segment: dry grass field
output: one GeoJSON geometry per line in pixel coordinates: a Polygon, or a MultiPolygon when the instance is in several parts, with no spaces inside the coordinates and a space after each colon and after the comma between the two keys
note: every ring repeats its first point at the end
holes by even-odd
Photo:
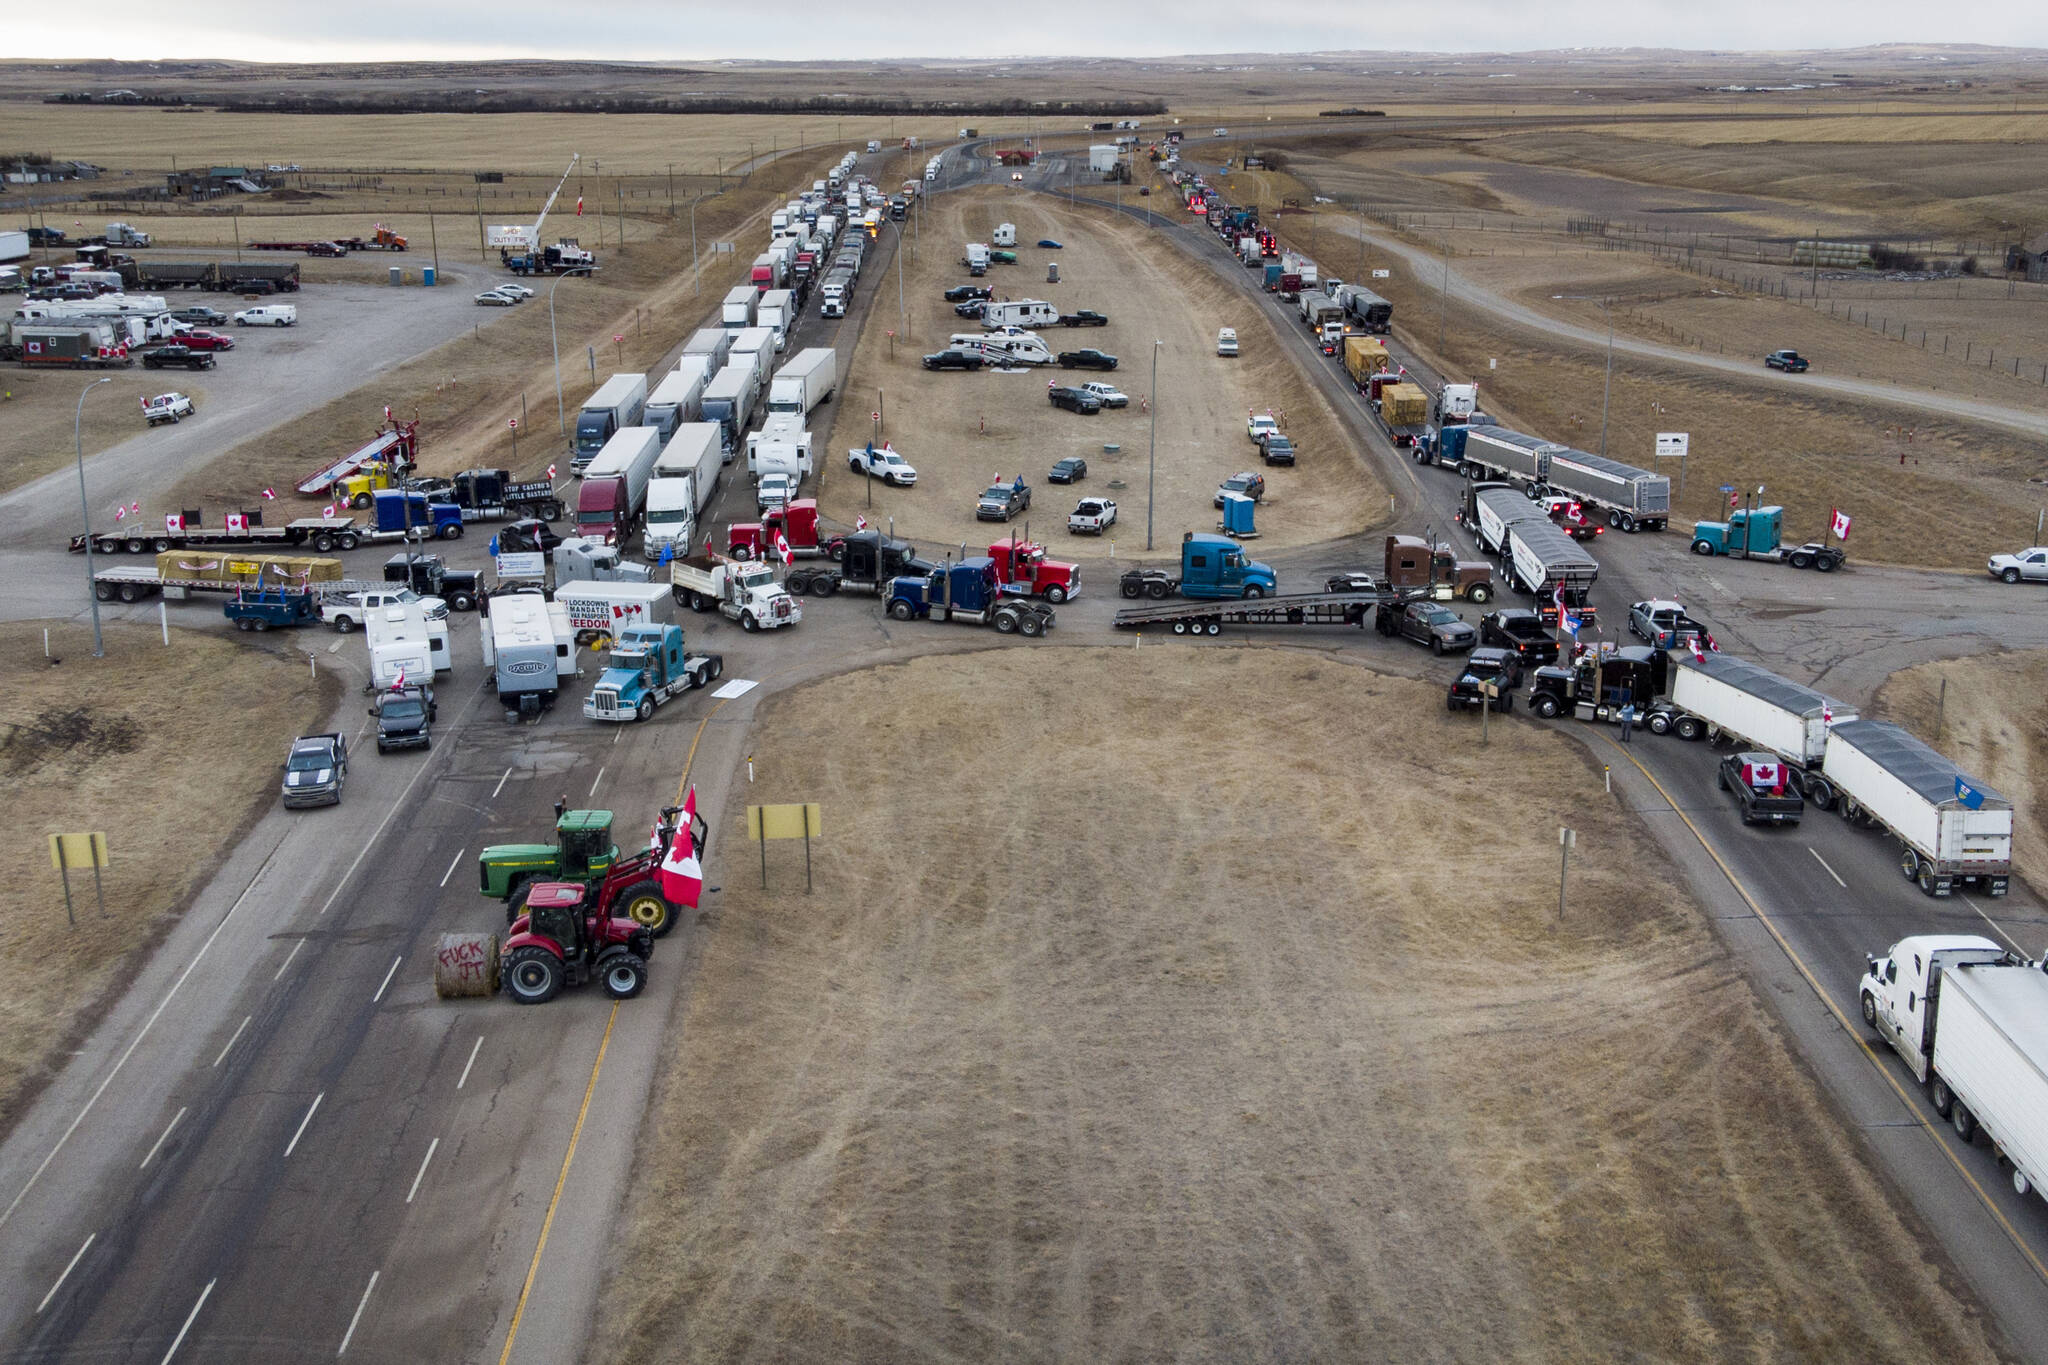
{"type": "Polygon", "coordinates": [[[1431,685],[1388,678],[1309,651],[1169,647],[1005,650],[864,671],[773,698],[761,709],[755,784],[734,800],[819,800],[827,823],[808,897],[796,851],[775,849],[764,894],[729,809],[719,818],[728,874],[650,1111],[593,1357],[614,1361],[1995,1359],[1988,1329],[1907,1224],[1632,818],[1601,792],[1598,772],[1567,738],[1526,725],[1496,725],[1487,751],[1431,685]],[[1580,830],[1565,922],[1556,923],[1554,823],[1580,830]],[[1504,765],[1555,799],[1540,823],[1496,777],[1504,765]],[[871,799],[876,753],[891,753],[890,787],[917,794],[908,810],[871,799]]]}
{"type": "Polygon", "coordinates": [[[0,1008],[8,1046],[0,1052],[0,1131],[10,1125],[185,906],[187,899],[277,794],[277,776],[290,740],[328,712],[338,692],[331,674],[315,680],[285,639],[176,630],[168,649],[151,626],[107,625],[105,659],[93,659],[90,627],[72,623],[19,622],[0,626],[0,675],[6,700],[0,711],[0,777],[31,825],[0,847],[0,956],[12,980],[0,1008]],[[111,867],[104,873],[106,915],[98,913],[90,872],[71,877],[78,923],[67,926],[60,879],[49,863],[47,833],[105,831],[111,867]],[[44,658],[44,626],[56,662],[44,658]]]}
{"type": "Polygon", "coordinates": [[[897,338],[897,282],[885,276],[834,409],[829,437],[820,429],[822,509],[840,522],[893,516],[897,533],[945,544],[985,545],[1008,528],[974,520],[974,500],[994,475],[1024,475],[1034,489],[1033,535],[1071,553],[1099,551],[1093,538],[1068,538],[1064,518],[1080,495],[1108,496],[1119,502],[1121,523],[1111,536],[1122,556],[1142,553],[1150,418],[1141,400],[1158,402],[1155,545],[1172,547],[1185,529],[1214,529],[1213,493],[1221,479],[1261,464],[1243,429],[1247,409],[1276,410],[1302,451],[1298,467],[1266,469],[1268,491],[1259,518],[1260,546],[1310,543],[1363,529],[1385,514],[1385,492],[1328,407],[1285,357],[1261,312],[1205,272],[1189,271],[1175,252],[1149,240],[1143,224],[1049,196],[992,188],[947,194],[929,202],[902,285],[911,323],[908,338],[897,338]],[[956,317],[942,290],[970,279],[960,261],[966,241],[982,241],[1003,220],[1017,225],[1019,264],[993,267],[984,281],[1002,297],[1047,299],[1065,312],[1089,307],[1111,318],[1105,328],[1041,328],[1048,348],[1098,348],[1120,357],[1117,371],[925,372],[919,358],[955,332],[979,333],[978,321],[956,317]],[[863,478],[846,473],[844,450],[869,440],[877,401],[885,412],[886,436],[920,472],[915,489],[874,489],[871,511],[863,478]],[[1131,397],[1131,406],[1086,417],[1052,408],[1045,395],[1049,382],[1075,383],[1110,380],[1131,397]],[[1043,482],[1050,465],[1068,455],[1089,460],[1089,479],[1072,489],[1043,482]],[[1235,361],[1215,356],[1217,328],[1237,327],[1243,352],[1235,361]],[[1158,395],[1149,394],[1153,340],[1161,340],[1158,395]],[[1045,266],[1059,264],[1061,282],[1048,285],[1045,266]],[[1063,242],[1058,251],[1033,246],[1042,237],[1063,242]]]}
{"type": "Polygon", "coordinates": [[[109,372],[114,382],[94,391],[79,407],[80,394],[95,376],[71,372],[20,369],[11,366],[0,368],[0,482],[0,491],[11,489],[59,469],[73,466],[80,443],[89,456],[148,430],[140,403],[148,396],[169,391],[183,392],[202,405],[206,402],[206,372],[144,370],[138,366],[109,372]]]}
{"type": "MultiPolygon", "coordinates": [[[[2015,803],[2014,861],[2017,871],[2036,887],[2048,885],[2048,651],[2020,651],[1981,655],[1918,666],[1892,676],[1878,695],[1878,714],[1910,729],[2015,803]]],[[[2022,583],[2011,591],[2038,593],[2036,585],[2022,583]]]]}

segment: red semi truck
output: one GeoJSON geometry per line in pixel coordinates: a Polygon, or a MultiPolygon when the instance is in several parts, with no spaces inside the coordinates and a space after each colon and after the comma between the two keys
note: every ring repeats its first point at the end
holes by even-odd
{"type": "Polygon", "coordinates": [[[822,532],[818,524],[818,511],[815,499],[796,499],[783,506],[771,509],[757,523],[739,523],[729,526],[727,554],[737,560],[766,559],[777,555],[776,534],[780,531],[794,557],[842,559],[845,552],[845,537],[822,532]]]}
{"type": "Polygon", "coordinates": [[[1044,545],[1029,541],[1004,539],[991,544],[988,550],[1001,585],[1019,588],[1029,596],[1038,596],[1058,605],[1080,592],[1080,566],[1074,563],[1047,559],[1044,545]]]}

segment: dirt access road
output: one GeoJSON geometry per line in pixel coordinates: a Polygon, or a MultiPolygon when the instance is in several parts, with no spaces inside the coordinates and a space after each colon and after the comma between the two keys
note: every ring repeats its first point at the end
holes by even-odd
{"type": "Polygon", "coordinates": [[[1258,520],[1261,546],[1311,544],[1354,532],[1384,516],[1385,491],[1326,405],[1284,353],[1260,310],[1133,223],[1104,210],[992,187],[942,195],[925,204],[926,218],[911,235],[902,292],[911,320],[909,339],[887,337],[898,326],[896,281],[883,278],[841,391],[831,432],[818,431],[822,510],[837,520],[894,518],[896,533],[976,550],[1008,529],[974,519],[974,502],[993,476],[1023,474],[1033,489],[1032,534],[1068,554],[1101,552],[1094,538],[1068,537],[1064,519],[1080,495],[1117,500],[1122,523],[1111,537],[1130,555],[1143,545],[1152,341],[1160,340],[1155,541],[1170,550],[1185,529],[1214,529],[1213,495],[1219,482],[1242,469],[1263,469],[1268,492],[1258,520]],[[979,333],[977,320],[956,317],[942,291],[964,282],[987,283],[1001,297],[1046,299],[1065,312],[1091,308],[1111,319],[1106,327],[1040,329],[1052,350],[1095,348],[1120,357],[1118,370],[925,371],[919,359],[955,332],[979,333]],[[913,490],[874,489],[872,509],[861,478],[847,473],[845,450],[869,440],[877,403],[885,413],[886,436],[920,474],[913,490]],[[1298,467],[1264,469],[1245,433],[1246,412],[1279,411],[1302,452],[1298,467]],[[1074,385],[1093,380],[1112,382],[1132,399],[1129,407],[1084,416],[1052,408],[1046,397],[1048,381],[1074,385]],[[986,241],[998,222],[1016,223],[1019,262],[971,282],[961,258],[967,241],[986,241]],[[1074,489],[1044,483],[1050,465],[1068,455],[1088,459],[1091,475],[1074,489]],[[1237,327],[1243,352],[1235,361],[1215,355],[1217,329],[1237,327]],[[1047,264],[1060,265],[1060,283],[1046,283],[1047,264]],[[1037,248],[1042,237],[1063,242],[1061,250],[1037,248]]]}
{"type": "Polygon", "coordinates": [[[857,672],[765,702],[745,801],[815,799],[826,813],[810,896],[796,846],[770,846],[768,894],[747,856],[732,863],[642,1143],[637,1204],[596,1356],[605,1359],[1469,1359],[1992,1358],[1994,1345],[1834,1124],[1748,986],[1576,745],[1533,726],[1497,725],[1482,751],[1473,717],[1445,715],[1440,691],[1302,651],[1164,646],[985,652],[857,672]],[[1531,822],[1495,773],[1554,796],[1580,837],[1565,925],[1557,926],[1554,821],[1531,822]],[[889,790],[917,793],[909,810],[874,800],[880,753],[889,790]],[[1473,850],[1453,862],[1414,857],[1416,848],[1473,850]],[[1261,698],[1259,724],[1243,725],[1244,696],[1261,698]]]}

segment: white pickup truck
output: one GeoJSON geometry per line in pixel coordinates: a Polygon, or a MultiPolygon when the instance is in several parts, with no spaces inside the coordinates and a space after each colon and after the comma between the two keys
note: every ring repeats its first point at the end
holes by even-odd
{"type": "Polygon", "coordinates": [[[142,399],[142,403],[147,425],[152,427],[164,423],[178,423],[183,417],[193,415],[196,409],[191,399],[182,393],[170,392],[142,399]]]}
{"type": "Polygon", "coordinates": [[[1100,534],[1116,522],[1117,516],[1117,504],[1112,500],[1091,497],[1080,500],[1074,512],[1070,513],[1068,520],[1069,532],[1075,534],[1100,534]]]}
{"type": "Polygon", "coordinates": [[[676,600],[699,612],[714,611],[738,622],[749,632],[794,625],[802,619],[801,603],[775,578],[772,568],[760,562],[736,562],[701,555],[676,558],[671,565],[672,594],[676,600]]]}
{"type": "Polygon", "coordinates": [[[916,470],[888,447],[877,450],[870,446],[862,448],[851,448],[847,451],[849,468],[854,471],[881,478],[887,484],[903,487],[913,486],[917,478],[916,470]]]}
{"type": "Polygon", "coordinates": [[[446,619],[448,609],[442,598],[431,596],[422,596],[409,589],[392,587],[343,592],[323,599],[321,606],[321,619],[340,633],[346,634],[362,627],[371,614],[381,608],[412,603],[420,603],[427,621],[446,619]]]}

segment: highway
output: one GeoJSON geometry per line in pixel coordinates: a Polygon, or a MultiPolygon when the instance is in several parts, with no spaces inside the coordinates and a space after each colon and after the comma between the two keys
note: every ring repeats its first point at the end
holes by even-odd
{"type": "MultiPolygon", "coordinates": [[[[657,944],[648,994],[615,1008],[595,990],[572,990],[545,1007],[435,1000],[429,976],[438,935],[502,923],[470,883],[476,851],[489,842],[547,837],[554,800],[615,809],[624,846],[690,781],[714,815],[746,776],[747,733],[760,700],[784,688],[909,654],[989,647],[987,633],[889,621],[869,599],[812,600],[796,630],[750,636],[716,617],[687,620],[693,647],[724,652],[726,679],[760,684],[728,700],[693,693],[641,728],[597,726],[575,709],[585,682],[538,722],[508,723],[482,685],[467,618],[456,618],[458,675],[445,687],[434,749],[419,756],[356,755],[345,803],[328,811],[268,813],[238,846],[0,1152],[0,1361],[571,1360],[582,1352],[630,1187],[642,1112],[692,971],[691,922],[657,944]]],[[[1744,830],[1712,786],[1707,749],[1645,734],[1624,750],[1604,729],[1556,722],[1613,769],[1618,796],[1636,808],[1825,1085],[1843,1123],[1861,1135],[2019,1350],[2048,1358],[2048,1208],[2011,1194],[1984,1148],[1961,1150],[1891,1064],[1862,1046],[1851,995],[1863,955],[1912,930],[1988,924],[2036,955],[2048,945],[2041,902],[2023,887],[2001,902],[1927,900],[1900,880],[1883,841],[1824,816],[1791,831],[1744,830]]],[[[1861,567],[1825,579],[1770,565],[1696,561],[1677,537],[1606,535],[1598,545],[1602,615],[1616,621],[1636,597],[1676,594],[1709,618],[1727,646],[1859,702],[1899,666],[1998,645],[2048,647],[2039,598],[1985,580],[1861,567]]],[[[1419,468],[1386,445],[1344,378],[1269,299],[1282,333],[1396,495],[1401,528],[1450,527],[1459,485],[1451,471],[1419,468]]],[[[23,614],[74,614],[79,563],[62,552],[63,510],[33,489],[19,506],[39,522],[6,547],[24,570],[23,614]]],[[[1442,681],[1444,662],[1373,633],[1233,631],[1201,648],[1279,645],[1341,651],[1389,671],[1442,681]]],[[[887,274],[897,234],[884,231],[845,321],[806,312],[789,346],[836,345],[844,366],[887,274]]],[[[1271,558],[1293,583],[1377,562],[1379,531],[1271,558]]],[[[1106,644],[1117,599],[1099,589],[1063,606],[1050,647],[1106,644]]],[[[1251,293],[1251,276],[1165,204],[1155,204],[1161,237],[1251,293]]],[[[307,634],[320,667],[365,673],[352,639],[307,634]]],[[[752,506],[743,470],[729,467],[713,524],[752,506]]],[[[703,916],[716,917],[728,845],[714,829],[703,916]]],[[[943,189],[983,179],[986,163],[958,153],[943,189]]],[[[332,722],[362,737],[361,694],[351,690],[332,722]]],[[[1029,187],[1055,193],[1065,172],[1046,166],[1029,187]]],[[[457,559],[481,563],[484,537],[469,537],[457,559]]],[[[1093,583],[1114,577],[1108,560],[1086,562],[1093,583]]]]}

